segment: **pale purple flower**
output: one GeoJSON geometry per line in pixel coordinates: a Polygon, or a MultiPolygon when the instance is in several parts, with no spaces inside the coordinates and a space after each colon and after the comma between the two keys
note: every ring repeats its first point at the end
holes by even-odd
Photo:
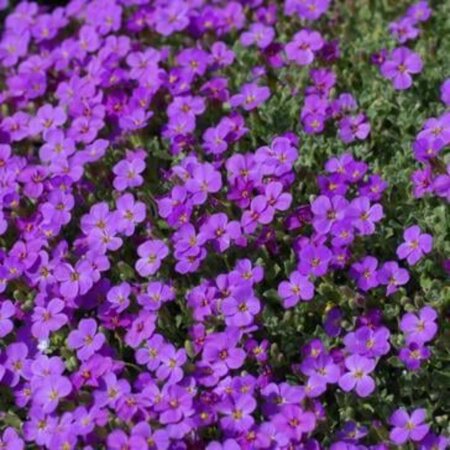
{"type": "Polygon", "coordinates": [[[260,302],[255,296],[251,287],[251,285],[247,284],[233,292],[233,294],[224,299],[221,305],[221,310],[225,317],[225,322],[228,326],[237,327],[243,327],[251,324],[254,320],[254,316],[259,313],[261,306],[260,302]]]}
{"type": "Polygon", "coordinates": [[[432,249],[433,239],[431,235],[426,233],[422,233],[419,226],[415,225],[408,228],[404,231],[403,236],[405,242],[397,248],[397,255],[399,259],[406,259],[409,265],[415,265],[424,255],[429,253],[432,249]]]}
{"type": "Polygon", "coordinates": [[[436,310],[429,306],[425,306],[416,314],[409,312],[402,317],[400,324],[400,329],[405,334],[407,343],[415,342],[421,344],[423,344],[433,339],[437,333],[438,327],[436,323],[437,315],[436,310]]]}
{"type": "Polygon", "coordinates": [[[69,334],[67,341],[69,348],[77,350],[77,356],[81,361],[85,361],[97,352],[103,345],[105,341],[105,334],[98,332],[96,320],[92,319],[82,319],[79,323],[78,328],[69,334]]]}
{"type": "Polygon", "coordinates": [[[369,198],[365,197],[358,197],[351,202],[348,211],[348,215],[352,220],[354,227],[359,231],[361,235],[366,235],[373,234],[375,230],[375,224],[381,220],[384,217],[382,205],[378,203],[371,205],[369,198]]]}
{"type": "Polygon", "coordinates": [[[138,247],[137,252],[140,258],[136,263],[135,267],[137,271],[141,276],[146,277],[155,274],[159,269],[161,265],[162,260],[169,254],[169,250],[167,246],[163,241],[159,240],[152,240],[146,242],[142,244],[138,247]]]}
{"type": "Polygon", "coordinates": [[[295,34],[292,41],[285,45],[285,50],[288,60],[293,61],[300,65],[307,65],[312,63],[315,56],[315,52],[317,52],[324,46],[324,41],[321,35],[317,31],[301,30],[295,34]]]}
{"type": "Polygon", "coordinates": [[[303,276],[297,270],[289,275],[289,281],[284,281],[279,284],[278,289],[278,294],[282,299],[284,308],[290,308],[295,306],[300,300],[307,301],[311,300],[314,295],[314,286],[307,276],[303,276]]]}
{"type": "Polygon", "coordinates": [[[72,390],[72,383],[65,377],[56,375],[43,380],[43,384],[38,388],[34,397],[34,401],[41,407],[44,413],[52,413],[57,407],[60,400],[68,396],[72,390]]]}
{"type": "Polygon", "coordinates": [[[15,314],[16,309],[13,303],[9,300],[5,300],[1,302],[0,311],[0,338],[4,338],[7,335],[13,330],[14,326],[12,320],[15,314]]]}
{"type": "Polygon", "coordinates": [[[390,419],[390,423],[394,427],[391,431],[389,437],[393,443],[400,446],[410,440],[416,442],[421,441],[429,431],[429,425],[425,424],[426,416],[426,409],[415,409],[410,416],[404,408],[400,408],[393,413],[390,419]]]}
{"type": "Polygon", "coordinates": [[[255,83],[249,83],[242,86],[239,94],[232,96],[230,100],[230,104],[234,107],[241,106],[247,111],[252,110],[259,106],[267,100],[270,96],[270,89],[266,86],[259,86],[255,83]]]}
{"type": "Polygon", "coordinates": [[[50,333],[58,330],[67,323],[68,319],[66,315],[62,313],[65,306],[64,302],[57,298],[55,298],[50,301],[46,307],[40,306],[35,306],[32,318],[33,322],[31,329],[32,335],[39,339],[45,339],[49,337],[50,333]]]}
{"type": "Polygon", "coordinates": [[[264,49],[270,45],[275,36],[275,32],[273,28],[269,26],[264,25],[260,23],[255,23],[250,26],[249,31],[243,32],[240,38],[240,40],[243,46],[247,47],[253,44],[262,49],[264,49]]]}
{"type": "Polygon", "coordinates": [[[361,397],[367,397],[375,390],[375,382],[369,375],[374,369],[376,364],[375,360],[357,355],[350,355],[345,360],[345,366],[348,371],[339,378],[339,385],[346,393],[354,389],[355,389],[357,394],[361,397]]]}

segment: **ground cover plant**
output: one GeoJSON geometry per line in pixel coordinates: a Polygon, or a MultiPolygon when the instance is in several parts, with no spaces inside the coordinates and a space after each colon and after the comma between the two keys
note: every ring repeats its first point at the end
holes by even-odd
{"type": "Polygon", "coordinates": [[[26,2],[10,5],[3,1],[0,52],[0,449],[225,450],[248,449],[446,449],[450,433],[450,157],[450,3],[446,1],[362,0],[73,0],[61,7],[26,2]]]}

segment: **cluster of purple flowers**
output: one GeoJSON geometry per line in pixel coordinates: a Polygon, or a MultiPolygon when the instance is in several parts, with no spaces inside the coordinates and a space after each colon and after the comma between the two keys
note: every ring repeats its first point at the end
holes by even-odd
{"type": "MultiPolygon", "coordinates": [[[[397,290],[404,293],[411,274],[395,260],[385,261],[364,251],[364,243],[376,234],[385,216],[381,202],[388,182],[348,151],[328,159],[311,196],[299,201],[301,141],[294,132],[285,130],[263,142],[249,143],[250,128],[275,92],[272,73],[283,67],[331,64],[311,69],[299,120],[306,134],[321,134],[327,123],[336,120],[343,145],[367,139],[372,127],[351,93],[334,94],[338,75],[330,65],[341,57],[338,44],[310,26],[330,8],[330,0],[286,0],[283,6],[260,0],[220,1],[72,0],[64,7],[52,9],[25,1],[18,4],[5,19],[0,46],[1,81],[0,152],[0,383],[2,406],[0,448],[148,450],[321,449],[327,418],[327,395],[370,397],[379,386],[376,370],[395,346],[392,334],[402,334],[403,342],[398,354],[405,367],[415,372],[432,356],[431,342],[438,333],[437,312],[430,306],[404,313],[398,329],[390,329],[379,308],[364,308],[357,319],[336,306],[322,310],[321,337],[295,344],[300,360],[288,375],[277,370],[277,343],[267,338],[266,327],[273,309],[286,315],[316,301],[317,293],[332,277],[342,277],[361,304],[371,295],[396,299],[397,290]],[[242,51],[261,62],[237,87],[229,72],[242,51]],[[287,15],[296,27],[287,37],[277,31],[278,19],[287,15]],[[262,293],[277,289],[272,307],[262,293]],[[278,271],[284,257],[288,260],[282,275],[278,271]]],[[[419,442],[423,449],[445,444],[445,437],[433,435],[421,408],[409,414],[403,408],[393,413],[391,437],[364,444],[368,428],[347,420],[332,439],[331,448],[385,450],[390,443],[419,442]]],[[[450,143],[450,117],[428,120],[414,145],[415,156],[430,172],[438,169],[438,153],[450,143]]],[[[397,89],[410,87],[410,73],[421,71],[421,58],[400,47],[381,68],[397,89]]],[[[413,266],[432,251],[432,236],[413,225],[407,228],[397,250],[398,260],[413,266]]],[[[431,14],[426,1],[410,7],[406,16],[390,26],[401,44],[418,36],[417,26],[431,14]]],[[[450,199],[450,165],[448,174],[440,174],[424,188],[416,187],[416,197],[432,191],[450,199]]],[[[450,104],[450,83],[442,86],[443,103],[450,104]]]]}
{"type": "MultiPolygon", "coordinates": [[[[447,109],[441,115],[427,119],[423,125],[422,129],[417,135],[412,147],[414,157],[418,163],[422,164],[422,168],[414,171],[411,177],[413,185],[413,193],[416,198],[420,198],[429,195],[435,195],[450,203],[450,165],[445,165],[444,153],[450,144],[450,113],[447,109]]],[[[450,80],[446,80],[441,87],[441,97],[442,101],[446,107],[450,106],[450,80]]]]}
{"type": "Polygon", "coordinates": [[[336,121],[339,128],[338,134],[341,140],[346,144],[359,140],[364,140],[368,137],[371,128],[366,116],[361,112],[357,112],[357,101],[350,93],[343,93],[334,99],[330,98],[331,93],[336,82],[336,75],[331,71],[323,68],[311,70],[311,75],[312,86],[307,87],[304,103],[300,116],[305,132],[309,134],[318,134],[323,132],[327,121],[332,120],[336,121]]]}
{"type": "Polygon", "coordinates": [[[405,90],[410,88],[413,83],[413,75],[420,73],[423,68],[423,62],[421,56],[404,45],[409,41],[415,40],[420,34],[419,26],[429,20],[432,13],[430,6],[426,0],[421,0],[408,8],[406,14],[390,24],[389,29],[392,35],[400,45],[391,51],[384,49],[373,56],[373,62],[380,67],[381,74],[392,82],[393,86],[396,90],[405,90]]]}

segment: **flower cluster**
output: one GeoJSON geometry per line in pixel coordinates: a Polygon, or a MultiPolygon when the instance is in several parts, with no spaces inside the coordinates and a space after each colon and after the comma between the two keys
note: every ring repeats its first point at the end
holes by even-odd
{"type": "MultiPolygon", "coordinates": [[[[423,125],[422,130],[418,133],[412,146],[413,153],[416,161],[422,164],[423,168],[414,171],[411,177],[413,185],[413,193],[416,198],[420,198],[426,195],[435,195],[442,198],[450,203],[450,165],[445,165],[443,158],[443,154],[445,150],[450,144],[450,112],[444,111],[440,116],[427,119],[423,125]]],[[[441,91],[441,97],[444,104],[448,107],[449,101],[450,84],[448,80],[442,84],[441,91]]]]}
{"type": "MultiPolygon", "coordinates": [[[[421,278],[445,248],[422,217],[402,214],[402,204],[393,212],[390,202],[396,188],[381,162],[367,151],[372,136],[383,133],[370,114],[373,107],[344,76],[346,41],[333,34],[344,20],[331,0],[210,0],[70,0],[63,8],[22,1],[4,15],[0,45],[0,448],[148,450],[357,449],[382,450],[409,442],[426,449],[446,447],[445,405],[436,406],[437,421],[426,410],[426,401],[403,392],[396,379],[405,376],[411,389],[422,370],[442,374],[444,369],[432,357],[442,351],[446,323],[432,283],[421,278]]],[[[415,158],[426,168],[413,174],[416,198],[431,192],[450,200],[450,164],[444,173],[443,149],[450,144],[450,115],[427,120],[413,146],[415,158]]],[[[399,89],[408,89],[423,60],[404,46],[390,52],[380,71],[399,89]]],[[[419,36],[419,25],[432,16],[427,2],[421,0],[389,28],[401,45],[419,36]]],[[[450,105],[449,79],[441,88],[442,103],[450,105]]]]}
{"type": "Polygon", "coordinates": [[[423,68],[423,62],[421,56],[403,45],[409,41],[417,39],[420,33],[419,26],[429,20],[432,12],[427,1],[420,1],[409,8],[405,15],[390,24],[389,29],[392,35],[401,46],[389,52],[384,49],[376,56],[374,61],[379,65],[381,74],[392,82],[393,86],[396,90],[403,90],[408,89],[412,86],[413,80],[412,76],[421,72],[423,68]]]}

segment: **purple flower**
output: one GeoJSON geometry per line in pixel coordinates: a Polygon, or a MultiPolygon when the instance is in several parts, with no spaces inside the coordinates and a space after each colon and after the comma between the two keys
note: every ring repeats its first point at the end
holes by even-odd
{"type": "Polygon", "coordinates": [[[156,8],[154,20],[156,27],[156,31],[163,36],[168,36],[177,31],[183,30],[189,23],[188,15],[189,11],[188,5],[183,0],[175,0],[169,4],[156,8]]]}
{"type": "Polygon", "coordinates": [[[255,410],[257,405],[255,399],[250,395],[242,395],[236,398],[228,397],[219,405],[220,412],[226,416],[219,421],[224,430],[227,430],[236,432],[248,430],[254,424],[254,419],[251,413],[255,410]]]}
{"type": "Polygon", "coordinates": [[[225,332],[223,333],[216,333],[215,335],[211,335],[205,344],[203,352],[203,357],[205,361],[216,364],[226,373],[230,369],[237,369],[243,365],[246,355],[244,350],[236,347],[238,340],[236,333],[232,332],[225,332]]]}
{"type": "Polygon", "coordinates": [[[145,294],[139,295],[138,298],[138,303],[142,305],[146,309],[152,311],[156,311],[162,307],[163,303],[173,300],[175,296],[175,290],[172,286],[159,282],[152,282],[148,284],[145,294]]]}
{"type": "Polygon", "coordinates": [[[375,381],[368,375],[375,369],[376,362],[372,359],[357,355],[350,355],[345,360],[345,366],[348,371],[339,378],[339,385],[346,393],[354,389],[355,389],[357,394],[361,397],[367,397],[375,390],[375,381]]]}
{"type": "Polygon", "coordinates": [[[165,380],[166,385],[175,384],[182,380],[184,373],[182,367],[187,360],[185,349],[177,349],[170,344],[166,344],[161,349],[160,364],[156,372],[156,376],[161,380],[165,380]]]}
{"type": "Polygon", "coordinates": [[[392,51],[387,60],[382,64],[380,69],[383,76],[392,81],[395,89],[400,90],[408,89],[412,84],[412,79],[411,74],[421,73],[423,65],[421,57],[417,54],[405,47],[399,47],[392,51]]]}
{"type": "Polygon", "coordinates": [[[92,267],[88,260],[80,260],[74,268],[70,264],[64,263],[56,266],[54,273],[56,278],[60,284],[60,292],[63,297],[69,299],[73,299],[79,295],[87,293],[93,284],[92,271],[92,267]]]}
{"type": "Polygon", "coordinates": [[[431,193],[433,189],[432,182],[432,173],[430,167],[425,167],[425,170],[418,170],[413,172],[411,176],[411,180],[413,184],[413,193],[416,198],[421,198],[426,194],[431,193]]]}
{"type": "Polygon", "coordinates": [[[235,95],[230,98],[230,102],[231,106],[235,108],[241,105],[246,111],[250,111],[258,107],[267,100],[270,96],[270,89],[265,86],[259,86],[255,83],[244,84],[241,88],[240,93],[235,95]]]}
{"type": "Polygon", "coordinates": [[[88,359],[98,351],[103,345],[105,341],[105,336],[102,332],[97,333],[97,322],[93,319],[83,319],[79,322],[78,329],[71,332],[68,337],[67,341],[69,348],[77,350],[77,355],[80,360],[84,361],[88,359]]]}
{"type": "Polygon", "coordinates": [[[24,441],[20,438],[15,429],[11,427],[7,427],[4,431],[2,436],[0,439],[0,448],[4,448],[6,450],[22,450],[26,447],[24,441]]]}
{"type": "Polygon", "coordinates": [[[16,309],[13,303],[8,300],[4,300],[6,301],[2,301],[0,308],[0,338],[2,338],[9,334],[13,330],[14,326],[11,319],[15,316],[16,309]]]}
{"type": "Polygon", "coordinates": [[[419,29],[415,26],[417,21],[409,17],[404,17],[395,22],[392,22],[389,26],[389,30],[399,43],[403,44],[409,40],[413,40],[417,38],[419,34],[419,29]]]}
{"type": "Polygon", "coordinates": [[[413,143],[413,148],[415,159],[421,162],[426,162],[438,156],[438,155],[444,147],[446,143],[439,138],[435,139],[422,137],[424,138],[419,138],[413,143]]]}
{"type": "Polygon", "coordinates": [[[31,119],[29,125],[29,129],[30,135],[34,135],[38,134],[42,132],[45,139],[46,134],[52,130],[56,129],[64,124],[67,118],[67,117],[62,107],[57,107],[53,108],[51,105],[46,104],[39,109],[35,118],[31,119]]]}
{"type": "Polygon", "coordinates": [[[135,231],[135,226],[145,220],[146,212],[146,207],[144,203],[135,200],[132,194],[127,193],[120,197],[116,200],[117,214],[116,212],[117,224],[117,230],[127,236],[132,236],[135,231]]]}
{"type": "Polygon", "coordinates": [[[113,171],[116,176],[113,183],[115,188],[119,191],[123,191],[129,188],[133,188],[139,186],[143,183],[143,178],[140,174],[145,170],[145,162],[142,158],[130,156],[130,159],[125,159],[116,164],[113,168],[113,171]]]}
{"type": "Polygon", "coordinates": [[[283,192],[283,187],[282,183],[276,182],[271,182],[266,185],[264,193],[269,207],[277,211],[286,211],[290,206],[292,202],[292,195],[288,193],[283,192]]]}
{"type": "Polygon", "coordinates": [[[418,448],[421,450],[446,450],[450,442],[448,438],[442,435],[438,436],[431,432],[430,431],[420,443],[418,448]]]}
{"type": "Polygon", "coordinates": [[[206,450],[240,450],[241,446],[233,439],[226,439],[223,443],[223,444],[216,441],[212,441],[207,445],[206,450]]]}
{"type": "Polygon", "coordinates": [[[387,286],[386,294],[390,295],[396,292],[400,286],[404,285],[408,282],[410,278],[409,274],[407,270],[399,267],[397,262],[390,261],[383,264],[378,273],[378,279],[379,283],[387,286]]]}
{"type": "Polygon", "coordinates": [[[250,210],[244,212],[242,216],[241,223],[243,229],[245,233],[253,233],[256,229],[258,224],[268,224],[272,222],[274,215],[274,209],[269,205],[267,200],[265,196],[259,195],[252,200],[250,206],[250,210]]]}
{"type": "Polygon", "coordinates": [[[6,362],[0,366],[0,375],[5,374],[3,382],[7,382],[9,386],[14,387],[19,383],[21,379],[30,379],[30,371],[31,361],[28,357],[29,349],[23,342],[15,342],[8,345],[6,349],[6,362]]]}
{"type": "Polygon", "coordinates": [[[44,379],[42,385],[38,388],[34,397],[34,400],[40,407],[44,413],[52,413],[57,407],[60,400],[68,396],[72,390],[72,385],[66,377],[58,376],[52,376],[44,379]]]}
{"type": "Polygon", "coordinates": [[[163,399],[161,403],[157,405],[157,410],[161,411],[159,419],[162,424],[170,424],[180,422],[185,417],[187,417],[192,414],[192,396],[185,387],[177,385],[164,386],[166,387],[163,391],[163,399]]]}
{"type": "Polygon", "coordinates": [[[332,253],[326,245],[319,245],[307,244],[300,250],[298,269],[302,275],[307,275],[311,274],[318,277],[326,274],[328,270],[328,267],[332,257],[332,253]]]}
{"type": "Polygon", "coordinates": [[[368,256],[359,261],[354,263],[351,267],[350,272],[351,276],[357,280],[357,287],[364,291],[367,291],[376,287],[379,285],[378,274],[377,269],[378,265],[378,261],[375,257],[368,256]]]}
{"type": "Polygon", "coordinates": [[[186,183],[186,190],[192,194],[192,200],[195,205],[199,205],[206,202],[208,194],[218,192],[222,186],[222,181],[220,172],[216,171],[211,164],[205,163],[195,167],[193,171],[192,176],[186,183]]]}
{"type": "Polygon", "coordinates": [[[399,358],[406,366],[409,370],[416,371],[421,367],[422,362],[426,360],[430,357],[431,353],[429,349],[420,343],[412,342],[408,346],[400,349],[399,354],[399,358]]]}
{"type": "Polygon", "coordinates": [[[317,358],[309,357],[304,359],[300,367],[302,373],[310,377],[314,377],[318,380],[323,383],[330,383],[332,384],[337,383],[340,377],[341,373],[339,366],[334,363],[332,358],[328,355],[321,354],[317,358]]]}
{"type": "Polygon", "coordinates": [[[425,424],[424,422],[426,418],[426,409],[415,409],[410,416],[405,409],[400,408],[393,413],[390,419],[390,423],[394,427],[391,431],[389,436],[392,442],[397,445],[401,445],[410,440],[416,442],[421,441],[429,431],[429,425],[425,424]]]}
{"type": "Polygon", "coordinates": [[[125,336],[125,340],[126,344],[133,348],[137,348],[143,341],[151,337],[155,330],[155,321],[156,319],[154,313],[149,311],[141,310],[139,314],[132,322],[125,336]]]}
{"type": "Polygon", "coordinates": [[[145,344],[145,346],[137,350],[135,356],[136,362],[147,366],[148,370],[154,371],[158,368],[161,363],[161,352],[165,347],[164,342],[164,338],[158,334],[154,334],[145,344]]]}
{"type": "Polygon", "coordinates": [[[390,348],[389,340],[390,334],[389,330],[385,327],[382,326],[374,329],[368,326],[362,326],[354,332],[349,333],[345,336],[344,341],[346,348],[350,353],[357,354],[371,358],[383,356],[389,352],[390,348]]]}
{"type": "Polygon", "coordinates": [[[450,106],[450,78],[448,79],[446,79],[441,86],[440,90],[441,96],[441,100],[446,106],[450,106]]]}
{"type": "Polygon", "coordinates": [[[221,310],[225,317],[225,322],[228,326],[237,327],[243,327],[251,324],[254,320],[254,316],[259,313],[261,306],[260,302],[254,295],[251,285],[244,285],[243,287],[236,290],[232,295],[224,299],[221,305],[221,310]]]}
{"type": "Polygon", "coordinates": [[[272,419],[272,422],[278,430],[286,434],[291,440],[300,441],[303,435],[312,432],[316,425],[316,419],[313,413],[304,410],[296,405],[287,405],[282,407],[282,411],[272,419]]]}
{"type": "Polygon", "coordinates": [[[382,205],[378,204],[371,205],[368,197],[358,197],[351,202],[348,212],[348,216],[352,218],[352,222],[355,228],[359,231],[361,235],[366,235],[373,234],[375,230],[375,223],[381,220],[384,217],[382,205]]]}
{"type": "Polygon", "coordinates": [[[426,22],[429,18],[431,16],[432,12],[427,0],[420,0],[409,7],[406,14],[410,18],[416,22],[426,22]]]}
{"type": "Polygon", "coordinates": [[[339,135],[343,142],[347,144],[355,141],[356,139],[361,140],[365,140],[370,133],[371,127],[366,118],[364,114],[357,114],[359,115],[344,117],[339,123],[339,135]]]}
{"type": "Polygon", "coordinates": [[[326,314],[323,326],[328,336],[332,337],[336,337],[340,335],[342,328],[341,324],[343,316],[341,309],[338,307],[332,307],[326,314]]]}
{"type": "Polygon", "coordinates": [[[257,47],[261,49],[264,49],[270,45],[275,36],[275,32],[273,28],[269,26],[266,26],[260,23],[255,23],[249,26],[249,31],[243,32],[240,38],[240,40],[243,46],[247,47],[255,43],[257,47]]]}
{"type": "Polygon", "coordinates": [[[313,224],[316,231],[321,234],[325,234],[329,232],[333,225],[337,222],[341,221],[345,217],[348,204],[347,200],[341,196],[333,196],[331,199],[325,195],[321,195],[315,199],[311,205],[311,209],[314,215],[313,224]]]}
{"type": "Polygon", "coordinates": [[[308,277],[302,275],[297,270],[289,275],[289,281],[284,281],[279,284],[278,289],[278,294],[282,299],[284,308],[290,308],[295,306],[300,300],[307,301],[311,300],[314,295],[314,285],[310,282],[308,277]]]}
{"type": "Polygon", "coordinates": [[[312,63],[315,56],[315,52],[317,52],[324,46],[324,41],[320,33],[315,31],[301,30],[295,34],[293,40],[285,45],[285,50],[288,60],[293,61],[300,65],[307,65],[312,63]]]}
{"type": "Polygon", "coordinates": [[[71,219],[71,215],[70,211],[74,208],[74,198],[71,194],[66,194],[60,190],[52,190],[48,197],[48,201],[42,204],[41,211],[45,221],[48,223],[52,223],[52,222],[63,225],[69,223],[71,219]]]}
{"type": "Polygon", "coordinates": [[[235,221],[229,221],[228,216],[224,213],[217,213],[212,215],[208,218],[206,223],[202,226],[201,231],[206,237],[208,240],[212,240],[220,252],[222,252],[229,248],[232,242],[241,236],[241,228],[239,222],[235,221]]]}
{"type": "Polygon", "coordinates": [[[50,333],[58,330],[67,323],[68,319],[66,315],[62,313],[65,306],[64,302],[57,298],[55,298],[50,301],[46,307],[39,306],[35,306],[32,318],[33,322],[31,329],[32,335],[39,339],[45,339],[49,337],[50,333]]]}
{"type": "Polygon", "coordinates": [[[422,233],[419,226],[415,225],[408,228],[404,231],[403,235],[405,242],[397,248],[397,255],[399,259],[407,259],[408,264],[413,265],[417,263],[425,254],[431,252],[433,240],[431,234],[422,233]]]}
{"type": "Polygon", "coordinates": [[[296,13],[300,18],[313,21],[318,19],[321,16],[327,11],[330,5],[330,0],[287,0],[285,3],[285,10],[286,14],[291,14],[296,13]]]}
{"type": "Polygon", "coordinates": [[[138,247],[137,252],[140,258],[136,263],[135,267],[137,271],[142,277],[146,277],[155,274],[159,269],[161,265],[162,260],[169,254],[169,250],[167,246],[163,241],[159,240],[152,240],[146,242],[142,244],[138,247]]]}
{"type": "Polygon", "coordinates": [[[413,313],[406,313],[402,318],[400,324],[400,328],[406,336],[406,340],[408,344],[414,342],[419,344],[423,344],[433,339],[437,332],[438,327],[436,323],[437,315],[436,311],[431,306],[425,306],[419,311],[418,315],[413,313]]]}

